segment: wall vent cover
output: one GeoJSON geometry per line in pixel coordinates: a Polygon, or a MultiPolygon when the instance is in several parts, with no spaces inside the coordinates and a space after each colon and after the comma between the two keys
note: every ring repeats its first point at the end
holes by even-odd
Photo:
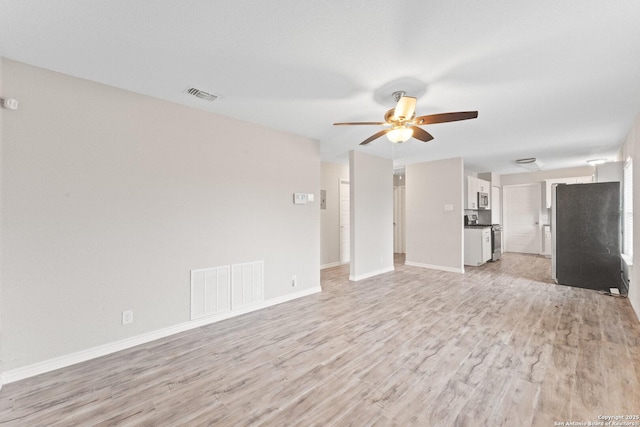
{"type": "Polygon", "coordinates": [[[207,101],[211,102],[217,99],[219,97],[218,96],[199,89],[191,87],[189,87],[184,91],[188,94],[207,101]]]}

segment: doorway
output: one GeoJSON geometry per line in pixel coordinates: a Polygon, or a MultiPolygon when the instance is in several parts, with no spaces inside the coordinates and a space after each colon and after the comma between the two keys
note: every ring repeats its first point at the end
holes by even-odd
{"type": "Polygon", "coordinates": [[[339,184],[339,216],[340,238],[340,263],[345,264],[350,262],[350,181],[345,179],[340,179],[339,184]]]}
{"type": "Polygon", "coordinates": [[[394,253],[399,254],[404,254],[406,251],[406,247],[405,243],[406,237],[405,225],[406,221],[405,206],[405,186],[394,186],[394,197],[393,201],[394,205],[393,215],[394,227],[394,253]]]}
{"type": "Polygon", "coordinates": [[[503,231],[504,233],[505,252],[514,252],[534,254],[540,254],[541,246],[539,219],[541,206],[541,188],[539,183],[529,184],[507,186],[503,187],[504,221],[503,231]]]}

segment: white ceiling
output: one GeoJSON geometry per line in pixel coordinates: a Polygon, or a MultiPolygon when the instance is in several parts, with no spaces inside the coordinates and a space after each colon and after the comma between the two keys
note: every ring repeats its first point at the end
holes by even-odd
{"type": "Polygon", "coordinates": [[[462,156],[468,169],[477,172],[515,173],[525,171],[514,165],[515,158],[536,157],[549,169],[585,165],[585,160],[602,157],[613,159],[640,109],[640,0],[509,0],[408,0],[238,1],[208,0],[174,1],[136,0],[0,0],[0,56],[320,140],[323,161],[346,162],[351,149],[395,159],[395,165],[462,156]],[[426,126],[435,139],[427,144],[413,139],[400,145],[381,138],[362,148],[358,143],[380,129],[371,126],[332,127],[337,121],[380,121],[388,108],[391,91],[402,89],[418,96],[417,115],[478,109],[479,119],[426,126]],[[184,94],[189,85],[221,96],[213,104],[184,94]]]}

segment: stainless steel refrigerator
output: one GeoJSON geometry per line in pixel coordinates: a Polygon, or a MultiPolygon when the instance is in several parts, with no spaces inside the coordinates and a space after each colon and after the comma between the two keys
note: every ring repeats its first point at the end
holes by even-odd
{"type": "Polygon", "coordinates": [[[573,184],[561,184],[552,186],[552,210],[551,214],[552,248],[552,277],[559,284],[591,289],[607,291],[611,288],[619,288],[621,279],[620,243],[620,182],[607,182],[605,183],[573,184]]]}

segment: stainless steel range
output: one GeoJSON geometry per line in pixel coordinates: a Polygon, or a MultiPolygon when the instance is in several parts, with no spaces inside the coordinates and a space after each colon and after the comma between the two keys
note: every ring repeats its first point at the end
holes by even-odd
{"type": "Polygon", "coordinates": [[[502,252],[502,226],[497,224],[491,226],[492,242],[492,261],[497,261],[501,258],[502,252]]]}

